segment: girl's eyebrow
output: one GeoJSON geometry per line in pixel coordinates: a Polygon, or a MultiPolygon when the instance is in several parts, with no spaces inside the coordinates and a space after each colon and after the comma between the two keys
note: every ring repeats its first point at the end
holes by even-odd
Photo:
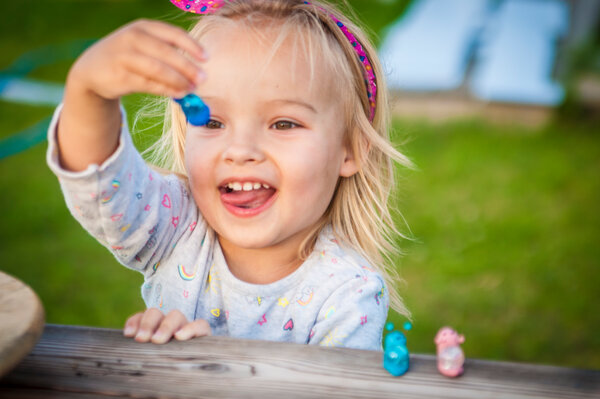
{"type": "MultiPolygon", "coordinates": [[[[316,108],[311,104],[301,100],[293,99],[287,99],[277,99],[269,100],[264,103],[267,105],[275,105],[279,104],[284,105],[295,105],[300,106],[316,114],[317,112],[316,108]]],[[[217,96],[201,96],[201,99],[205,100],[214,101],[222,101],[224,100],[217,96]]]]}
{"type": "Polygon", "coordinates": [[[269,105],[272,104],[282,104],[287,105],[287,104],[300,106],[307,109],[313,113],[317,113],[317,111],[315,107],[308,103],[301,100],[291,99],[275,99],[267,102],[265,103],[269,105]]]}

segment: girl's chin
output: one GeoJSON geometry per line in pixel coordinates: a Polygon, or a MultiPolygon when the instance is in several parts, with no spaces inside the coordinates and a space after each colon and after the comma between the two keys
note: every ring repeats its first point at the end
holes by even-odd
{"type": "Polygon", "coordinates": [[[236,248],[240,250],[263,250],[274,246],[278,244],[277,240],[273,240],[272,238],[265,235],[258,232],[248,231],[247,233],[242,231],[237,234],[233,235],[229,233],[224,235],[218,234],[220,243],[222,247],[231,248],[236,248]]]}

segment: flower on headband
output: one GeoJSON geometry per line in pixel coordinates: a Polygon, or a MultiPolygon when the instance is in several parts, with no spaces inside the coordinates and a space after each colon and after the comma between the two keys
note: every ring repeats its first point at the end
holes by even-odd
{"type": "Polygon", "coordinates": [[[227,0],[170,0],[174,5],[183,10],[189,12],[199,14],[208,14],[214,12],[224,4],[227,0]]]}

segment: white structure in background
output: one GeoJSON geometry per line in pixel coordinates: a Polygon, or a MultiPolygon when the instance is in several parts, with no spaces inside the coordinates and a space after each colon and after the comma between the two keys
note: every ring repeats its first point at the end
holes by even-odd
{"type": "Polygon", "coordinates": [[[504,0],[485,32],[477,56],[474,70],[470,80],[470,89],[475,96],[485,100],[534,104],[551,106],[560,104],[564,98],[564,89],[552,78],[556,56],[556,42],[568,33],[569,10],[566,4],[559,0],[504,0]]]}
{"type": "Polygon", "coordinates": [[[381,47],[380,52],[391,88],[406,91],[444,91],[456,89],[463,84],[469,63],[475,61],[468,87],[475,96],[482,100],[547,105],[558,105],[564,97],[563,89],[552,78],[556,52],[556,41],[568,32],[569,10],[564,0],[417,0],[402,19],[390,28],[381,47]]]}
{"type": "Polygon", "coordinates": [[[381,46],[380,53],[388,79],[391,88],[413,91],[428,91],[451,90],[460,86],[464,79],[470,56],[480,32],[487,20],[491,7],[489,0],[417,0],[409,8],[403,18],[391,26],[381,46]]]}
{"type": "Polygon", "coordinates": [[[62,84],[12,76],[0,76],[0,99],[7,101],[36,105],[57,106],[62,100],[64,88],[62,84]]]}

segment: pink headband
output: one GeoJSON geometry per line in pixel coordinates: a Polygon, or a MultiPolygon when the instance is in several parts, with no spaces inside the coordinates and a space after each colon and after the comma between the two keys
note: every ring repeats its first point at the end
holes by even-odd
{"type": "MultiPolygon", "coordinates": [[[[375,110],[377,89],[376,80],[372,66],[361,44],[340,20],[330,13],[329,16],[344,34],[353,47],[360,61],[364,68],[365,76],[365,83],[367,87],[367,92],[370,110],[369,119],[372,122],[374,118],[375,110]]],[[[224,5],[227,0],[169,0],[177,7],[185,11],[198,14],[211,14],[224,5]]],[[[326,13],[328,11],[321,7],[317,7],[322,11],[326,13]]],[[[310,1],[304,1],[304,4],[311,5],[310,1]]]]}

